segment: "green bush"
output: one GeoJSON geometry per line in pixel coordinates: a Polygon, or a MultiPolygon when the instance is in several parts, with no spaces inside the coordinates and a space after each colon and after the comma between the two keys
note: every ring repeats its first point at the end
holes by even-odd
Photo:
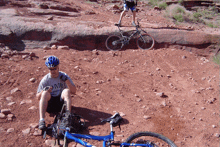
{"type": "Polygon", "coordinates": [[[201,20],[202,14],[198,12],[194,12],[196,13],[193,13],[193,17],[192,21],[195,22],[201,22],[201,20]]]}
{"type": "Polygon", "coordinates": [[[177,13],[185,14],[184,8],[183,10],[181,7],[176,7],[178,8],[174,11],[177,13]]]}
{"type": "Polygon", "coordinates": [[[220,53],[217,54],[217,55],[213,57],[213,62],[219,65],[220,65],[220,53]]]}
{"type": "Polygon", "coordinates": [[[207,24],[206,22],[206,25],[212,28],[217,28],[219,27],[212,22],[208,22],[207,24]]]}
{"type": "Polygon", "coordinates": [[[178,22],[183,22],[184,20],[184,18],[182,14],[176,14],[172,17],[178,22]]]}
{"type": "Polygon", "coordinates": [[[181,6],[183,4],[183,0],[178,0],[178,2],[181,6]]]}
{"type": "Polygon", "coordinates": [[[168,7],[167,6],[166,2],[162,2],[164,3],[160,3],[158,6],[159,8],[164,10],[168,7]]]}
{"type": "Polygon", "coordinates": [[[154,8],[154,6],[158,6],[159,2],[163,1],[161,0],[149,0],[149,4],[153,6],[154,8]]]}

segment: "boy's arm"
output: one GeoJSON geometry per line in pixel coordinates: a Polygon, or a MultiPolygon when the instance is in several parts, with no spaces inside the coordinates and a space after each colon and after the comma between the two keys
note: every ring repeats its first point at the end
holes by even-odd
{"type": "Polygon", "coordinates": [[[69,88],[71,93],[74,94],[76,94],[76,89],[75,85],[72,84],[69,79],[65,81],[67,82],[66,83],[68,87],[69,88]]]}

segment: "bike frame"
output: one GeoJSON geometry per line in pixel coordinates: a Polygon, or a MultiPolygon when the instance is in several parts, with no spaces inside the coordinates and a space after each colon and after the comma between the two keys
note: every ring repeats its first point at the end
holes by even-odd
{"type": "Polygon", "coordinates": [[[126,37],[128,37],[128,40],[125,41],[128,41],[134,36],[137,34],[141,35],[141,32],[142,31],[144,30],[141,30],[141,31],[138,29],[139,27],[139,25],[136,26],[136,31],[129,36],[124,36],[123,33],[124,31],[121,30],[119,26],[118,27],[120,33],[123,38],[126,37]]]}
{"type": "MultiPolygon", "coordinates": [[[[107,142],[114,141],[114,133],[112,124],[110,122],[110,125],[111,131],[109,135],[104,136],[100,136],[90,135],[82,134],[70,133],[67,128],[64,135],[64,138],[71,139],[69,140],[74,140],[75,142],[80,144],[86,147],[96,147],[87,142],[80,139],[78,138],[89,139],[94,140],[103,141],[103,147],[107,147],[106,144],[107,142]]],[[[126,146],[138,146],[153,147],[151,144],[140,144],[130,143],[126,143],[122,142],[124,143],[111,143],[108,145],[116,145],[121,147],[126,146]]]]}
{"type": "MultiPolygon", "coordinates": [[[[103,147],[107,147],[106,144],[109,141],[114,140],[114,132],[111,132],[110,135],[102,136],[87,135],[81,134],[69,133],[69,131],[66,131],[65,133],[65,137],[69,139],[73,140],[78,143],[79,143],[84,146],[87,147],[96,147],[92,145],[87,142],[80,139],[79,138],[89,139],[94,140],[103,141],[103,147]]],[[[142,144],[126,143],[120,143],[119,145],[118,143],[118,147],[120,144],[120,147],[127,146],[138,146],[153,147],[152,145],[148,144],[142,144]]]]}

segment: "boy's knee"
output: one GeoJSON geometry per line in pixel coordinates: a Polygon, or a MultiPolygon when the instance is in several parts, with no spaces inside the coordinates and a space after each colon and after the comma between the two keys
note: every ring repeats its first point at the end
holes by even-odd
{"type": "Polygon", "coordinates": [[[45,100],[49,101],[49,100],[51,96],[49,92],[47,91],[43,91],[41,95],[40,100],[45,100]]]}
{"type": "Polygon", "coordinates": [[[63,94],[70,94],[70,89],[67,89],[67,88],[63,90],[62,93],[63,94]]]}

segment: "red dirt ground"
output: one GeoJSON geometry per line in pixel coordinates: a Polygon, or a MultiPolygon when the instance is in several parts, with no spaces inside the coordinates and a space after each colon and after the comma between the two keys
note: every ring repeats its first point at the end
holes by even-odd
{"type": "MultiPolygon", "coordinates": [[[[48,71],[44,63],[44,57],[50,55],[57,55],[60,59],[60,69],[68,74],[72,79],[77,87],[77,91],[76,95],[72,95],[73,102],[72,104],[74,112],[83,116],[87,121],[87,129],[85,133],[105,135],[109,132],[109,125],[100,123],[100,119],[108,117],[117,111],[124,115],[126,124],[121,125],[121,129],[115,128],[116,136],[115,140],[124,140],[130,135],[136,132],[143,131],[151,131],[160,133],[171,139],[180,147],[217,147],[219,143],[219,66],[213,62],[211,55],[198,54],[196,49],[192,52],[171,47],[145,51],[129,49],[117,52],[105,51],[80,51],[72,49],[68,50],[46,50],[40,49],[32,50],[26,49],[25,52],[34,52],[37,57],[30,60],[25,60],[19,55],[14,56],[9,59],[0,59],[0,109],[10,109],[15,116],[12,121],[5,119],[0,119],[0,146],[5,147],[11,146],[15,147],[38,146],[46,147],[45,140],[40,136],[34,136],[33,134],[37,129],[31,129],[30,133],[26,134],[22,132],[26,129],[33,123],[38,123],[39,118],[38,105],[38,101],[35,96],[38,84],[42,78],[48,71]],[[24,100],[31,100],[31,103],[19,104],[24,100]],[[19,91],[11,94],[11,90],[18,87],[19,91]],[[163,92],[165,96],[161,97],[156,94],[163,92]],[[6,132],[10,128],[15,128],[11,133],[6,132]],[[35,78],[36,82],[30,82],[30,78],[35,78]],[[16,102],[12,105],[7,105],[11,102],[16,102]],[[28,109],[33,106],[37,109],[28,109]],[[151,118],[146,119],[147,115],[151,118]],[[11,100],[8,99],[12,96],[11,100]]],[[[119,13],[109,17],[112,12],[105,10],[104,6],[97,9],[87,3],[82,3],[81,0],[74,3],[85,9],[92,9],[100,14],[93,15],[85,15],[75,18],[75,21],[89,21],[87,20],[104,21],[109,18],[114,22],[118,22],[119,13]]],[[[156,22],[171,23],[156,11],[151,9],[143,11],[152,13],[152,17],[147,19],[156,22]]],[[[46,120],[47,124],[52,123],[53,119],[47,115],[46,120]]],[[[124,18],[125,22],[129,24],[130,22],[129,18],[124,18]]],[[[74,142],[68,146],[76,146],[74,142]]],[[[49,135],[46,140],[52,139],[49,135]]],[[[102,145],[94,143],[97,147],[102,145]]],[[[142,15],[141,10],[137,15],[142,15]]]]}

